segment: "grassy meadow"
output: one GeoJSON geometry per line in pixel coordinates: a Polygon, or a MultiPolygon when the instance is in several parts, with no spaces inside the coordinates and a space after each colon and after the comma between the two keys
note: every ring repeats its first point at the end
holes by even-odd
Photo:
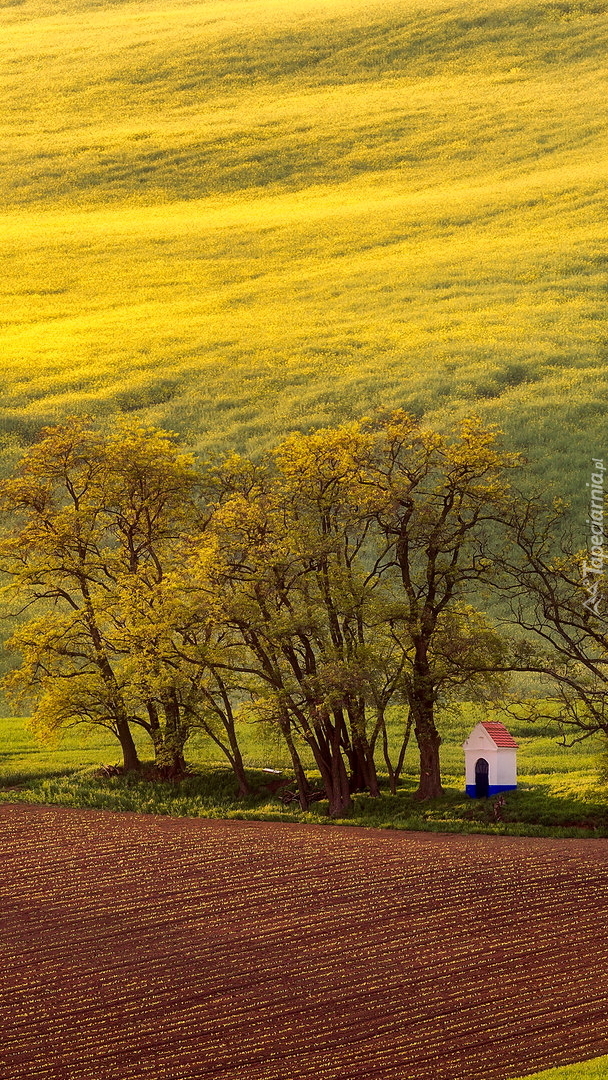
{"type": "MultiPolygon", "coordinates": [[[[120,761],[117,742],[106,732],[81,727],[66,731],[53,741],[39,742],[23,719],[0,719],[0,801],[21,801],[178,815],[328,823],[325,802],[314,803],[307,814],[281,804],[279,796],[271,794],[267,786],[273,778],[264,769],[281,770],[286,778],[292,775],[287,753],[272,734],[257,724],[240,724],[239,739],[252,788],[251,797],[238,800],[233,775],[208,738],[193,736],[185,752],[193,774],[180,782],[156,782],[132,776],[99,776],[99,767],[120,761]]],[[[405,770],[396,795],[390,797],[380,752],[376,755],[383,792],[380,800],[356,794],[353,813],[342,824],[455,832],[550,836],[608,836],[608,792],[598,779],[602,741],[597,737],[567,748],[560,744],[556,726],[549,722],[532,726],[526,719],[504,718],[520,744],[518,758],[519,790],[505,794],[506,805],[497,816],[494,799],[471,800],[464,795],[464,764],[462,743],[481,715],[473,705],[464,705],[443,716],[442,768],[445,796],[422,806],[413,797],[418,777],[417,750],[413,738],[407,753],[405,770]]],[[[395,758],[403,720],[395,710],[390,725],[390,740],[395,758]]],[[[313,785],[321,781],[304,746],[301,754],[313,785]]],[[[138,747],[143,760],[150,756],[150,745],[143,739],[138,747]]]]}
{"type": "Polygon", "coordinates": [[[601,455],[607,395],[605,305],[608,224],[602,199],[607,153],[603,116],[607,90],[608,4],[601,0],[289,0],[144,0],[13,0],[1,7],[0,61],[3,219],[0,227],[3,391],[0,429],[28,438],[42,423],[83,409],[106,416],[131,409],[179,432],[203,453],[241,448],[256,453],[290,429],[325,425],[387,405],[430,413],[441,424],[471,408],[506,428],[511,442],[530,453],[540,474],[558,481],[561,494],[577,496],[590,455],[601,455]]]}
{"type": "Polygon", "coordinates": [[[573,1065],[559,1067],[524,1077],[518,1080],[604,1080],[608,1072],[608,1057],[604,1056],[573,1065]]]}

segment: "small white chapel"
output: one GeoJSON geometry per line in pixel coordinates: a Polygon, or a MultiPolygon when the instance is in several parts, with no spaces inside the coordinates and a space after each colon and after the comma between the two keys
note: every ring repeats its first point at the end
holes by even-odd
{"type": "Polygon", "coordinates": [[[476,725],[463,745],[465,756],[466,794],[473,798],[489,797],[503,791],[514,790],[517,786],[517,770],[516,757],[518,745],[502,722],[481,722],[476,725]]]}

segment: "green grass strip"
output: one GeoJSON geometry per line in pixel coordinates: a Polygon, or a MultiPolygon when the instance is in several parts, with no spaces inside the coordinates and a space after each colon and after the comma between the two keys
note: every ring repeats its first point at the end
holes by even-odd
{"type": "Polygon", "coordinates": [[[523,1077],[516,1078],[518,1080],[604,1080],[608,1075],[608,1055],[567,1066],[561,1066],[523,1077]]]}

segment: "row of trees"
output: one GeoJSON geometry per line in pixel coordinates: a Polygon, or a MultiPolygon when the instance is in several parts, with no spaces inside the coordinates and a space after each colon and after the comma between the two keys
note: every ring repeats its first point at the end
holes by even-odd
{"type": "Polygon", "coordinates": [[[240,718],[275,727],[289,750],[303,808],[311,795],[300,756],[307,745],[315,759],[334,817],[347,812],[354,790],[379,794],[375,760],[380,749],[394,791],[411,729],[420,755],[419,798],[441,794],[437,706],[452,699],[504,698],[512,670],[533,670],[548,681],[547,693],[561,700],[562,718],[583,734],[608,729],[605,628],[581,603],[578,557],[569,550],[561,507],[546,508],[516,493],[513,478],[522,465],[474,418],[448,438],[400,411],[381,420],[290,436],[261,464],[237,456],[199,470],[168,433],[127,420],[108,433],[84,417],[44,430],[0,491],[6,522],[0,557],[18,626],[9,645],[22,659],[4,682],[16,702],[32,707],[34,723],[48,730],[76,723],[105,725],[121,743],[125,769],[139,768],[134,729],[148,733],[160,771],[177,775],[183,770],[186,741],[193,730],[204,731],[230,763],[242,794],[249,788],[237,734],[240,718]],[[394,760],[389,751],[385,714],[394,703],[403,706],[403,743],[394,760]],[[493,622],[479,608],[480,596],[500,597],[493,622]]]}

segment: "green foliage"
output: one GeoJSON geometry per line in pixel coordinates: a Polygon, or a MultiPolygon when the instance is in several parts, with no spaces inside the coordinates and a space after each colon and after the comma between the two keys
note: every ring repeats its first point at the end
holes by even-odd
{"type": "Polygon", "coordinates": [[[138,763],[129,724],[143,726],[153,740],[159,764],[179,763],[185,734],[174,706],[174,681],[161,662],[167,623],[177,603],[170,575],[184,558],[180,538],[193,513],[192,492],[195,480],[191,459],[177,450],[169,435],[134,420],[122,420],[117,430],[104,434],[87,418],[72,418],[69,422],[43,430],[41,438],[26,452],[15,473],[0,484],[0,507],[8,521],[0,537],[0,564],[6,584],[3,592],[19,611],[37,613],[14,632],[8,646],[21,654],[22,663],[4,679],[4,686],[17,704],[33,704],[32,723],[48,733],[75,722],[101,725],[116,733],[130,768],[138,763]]]}
{"type": "Polygon", "coordinates": [[[472,418],[449,439],[400,410],[373,424],[351,423],[285,439],[262,466],[233,454],[221,466],[198,473],[165,431],[124,418],[115,432],[106,433],[88,416],[45,428],[10,477],[0,483],[0,507],[8,521],[0,540],[0,568],[8,582],[4,591],[21,612],[36,612],[9,639],[22,661],[2,682],[17,705],[33,705],[32,725],[50,733],[75,722],[105,726],[120,740],[126,769],[139,767],[131,727],[143,727],[153,742],[158,767],[176,776],[184,770],[183,748],[193,729],[202,728],[226,755],[246,795],[248,789],[233,723],[241,708],[278,727],[290,751],[303,810],[308,804],[307,786],[298,755],[298,741],[311,749],[334,817],[349,809],[353,790],[379,795],[373,749],[380,739],[394,794],[412,724],[421,755],[420,799],[441,794],[435,706],[467,691],[483,698],[503,688],[499,673],[506,665],[507,647],[484,615],[466,603],[468,587],[489,572],[485,523],[505,504],[513,505],[506,474],[518,459],[496,449],[496,433],[472,418]],[[393,701],[407,702],[409,713],[402,751],[393,765],[387,751],[385,712],[393,701]]]}
{"type": "Polygon", "coordinates": [[[430,412],[444,425],[471,407],[504,424],[515,446],[531,451],[541,475],[558,480],[561,493],[579,498],[586,457],[600,448],[606,395],[604,312],[605,244],[603,127],[607,10],[601,0],[576,3],[506,0],[452,4],[351,0],[248,3],[242,0],[175,5],[71,0],[58,8],[48,0],[26,0],[3,7],[0,55],[4,165],[0,180],[3,207],[2,263],[4,391],[0,426],[29,440],[43,422],[92,407],[107,417],[133,410],[184,434],[199,450],[268,448],[286,431],[330,424],[382,404],[430,412]]]}

